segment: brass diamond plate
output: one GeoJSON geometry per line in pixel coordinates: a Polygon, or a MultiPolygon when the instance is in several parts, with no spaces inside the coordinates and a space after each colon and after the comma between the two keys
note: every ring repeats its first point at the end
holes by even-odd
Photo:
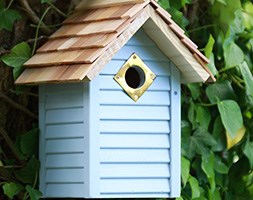
{"type": "Polygon", "coordinates": [[[140,98],[150,86],[153,82],[155,80],[156,76],[149,68],[141,59],[136,53],[133,53],[127,61],[121,68],[118,72],[114,77],[114,79],[135,102],[140,99],[140,98]],[[129,69],[135,71],[135,73],[139,75],[140,76],[136,78],[139,80],[131,80],[132,77],[128,75],[129,69]],[[132,82],[130,81],[137,82],[132,84],[136,84],[139,86],[133,87],[129,86],[129,82],[132,82]]]}

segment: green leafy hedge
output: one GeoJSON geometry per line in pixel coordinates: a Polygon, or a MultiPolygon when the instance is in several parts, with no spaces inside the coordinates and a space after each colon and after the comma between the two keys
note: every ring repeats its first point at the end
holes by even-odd
{"type": "Polygon", "coordinates": [[[252,55],[253,49],[253,2],[244,0],[203,0],[199,1],[187,0],[176,1],[164,0],[159,0],[160,4],[172,14],[174,20],[182,26],[190,36],[192,40],[197,42],[205,54],[210,60],[209,68],[217,79],[217,82],[212,84],[191,84],[183,86],[182,111],[182,197],[177,199],[189,199],[200,200],[204,199],[217,200],[234,200],[253,199],[253,131],[252,127],[253,97],[252,55]]]}

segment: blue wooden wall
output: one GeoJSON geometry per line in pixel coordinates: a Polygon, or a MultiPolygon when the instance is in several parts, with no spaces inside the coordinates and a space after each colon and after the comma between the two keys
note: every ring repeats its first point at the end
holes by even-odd
{"type": "Polygon", "coordinates": [[[91,198],[150,197],[162,197],[179,196],[180,188],[180,76],[178,71],[143,32],[139,31],[115,56],[111,62],[107,64],[96,80],[89,83],[77,84],[49,85],[40,86],[40,127],[41,131],[40,142],[40,158],[41,162],[40,181],[40,187],[45,197],[87,197],[91,198]],[[136,103],[131,99],[112,78],[134,51],[157,76],[153,84],[136,103]]]}
{"type": "Polygon", "coordinates": [[[84,131],[85,129],[83,105],[83,88],[81,84],[75,84],[73,85],[56,85],[40,86],[40,105],[39,109],[40,113],[40,159],[41,163],[40,180],[40,188],[46,197],[63,197],[67,196],[80,197],[84,196],[84,192],[83,188],[85,177],[84,178],[85,164],[84,158],[85,152],[84,144],[85,138],[84,131]]]}
{"type": "MultiPolygon", "coordinates": [[[[177,106],[176,111],[180,116],[180,89],[179,72],[172,65],[151,40],[147,37],[143,31],[139,31],[114,57],[112,61],[104,68],[99,77],[100,85],[100,167],[101,171],[100,184],[100,197],[167,197],[174,193],[180,188],[180,180],[177,181],[178,187],[175,191],[172,187],[176,187],[171,178],[176,175],[177,180],[180,168],[180,163],[175,163],[178,170],[177,174],[171,174],[171,163],[173,156],[180,157],[180,143],[177,152],[172,153],[171,148],[172,130],[171,121],[173,117],[171,112],[172,98],[176,98],[178,102],[175,106],[177,106]],[[157,77],[150,87],[136,103],[130,98],[125,93],[119,85],[114,82],[113,77],[134,51],[157,76],[157,77]],[[171,77],[173,73],[174,78],[171,77]]],[[[176,123],[178,128],[174,134],[180,142],[180,118],[176,123]]]]}

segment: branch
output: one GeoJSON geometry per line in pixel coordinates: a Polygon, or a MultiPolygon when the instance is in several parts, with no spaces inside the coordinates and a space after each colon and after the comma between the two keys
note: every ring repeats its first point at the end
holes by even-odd
{"type": "Polygon", "coordinates": [[[23,8],[26,12],[28,16],[33,23],[37,24],[41,23],[41,29],[44,33],[48,35],[52,33],[51,29],[50,29],[42,22],[40,22],[40,19],[32,9],[27,1],[28,0],[19,0],[19,1],[23,8]]]}
{"type": "Polygon", "coordinates": [[[10,53],[10,50],[0,50],[0,56],[10,53]]]}
{"type": "Polygon", "coordinates": [[[18,154],[14,144],[7,133],[4,129],[0,127],[0,134],[4,139],[7,144],[12,151],[13,154],[17,161],[23,165],[26,163],[19,158],[19,154],[18,154]]]}
{"type": "Polygon", "coordinates": [[[11,105],[15,108],[22,111],[32,118],[36,119],[37,121],[38,117],[38,116],[33,113],[29,110],[23,106],[15,102],[10,98],[6,95],[4,93],[0,92],[0,98],[1,98],[11,105]]]}
{"type": "Polygon", "coordinates": [[[45,40],[43,39],[48,39],[48,37],[46,36],[41,36],[35,39],[34,38],[30,39],[27,40],[27,43],[34,43],[36,41],[45,40]]]}

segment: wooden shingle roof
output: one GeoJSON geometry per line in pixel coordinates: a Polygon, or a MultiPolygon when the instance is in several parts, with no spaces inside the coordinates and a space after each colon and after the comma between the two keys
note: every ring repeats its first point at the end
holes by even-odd
{"type": "Polygon", "coordinates": [[[83,0],[77,7],[72,16],[65,20],[62,27],[52,35],[49,39],[43,46],[39,48],[34,56],[24,64],[25,70],[16,81],[16,84],[34,84],[49,83],[72,82],[80,82],[86,80],[91,80],[98,75],[101,70],[138,30],[142,27],[144,31],[156,44],[167,57],[178,67],[181,72],[183,82],[204,82],[208,80],[216,80],[206,66],[209,61],[198,49],[198,48],[190,39],[186,37],[183,30],[172,20],[170,15],[153,0],[121,0],[119,4],[114,0],[92,0],[83,0]]]}

